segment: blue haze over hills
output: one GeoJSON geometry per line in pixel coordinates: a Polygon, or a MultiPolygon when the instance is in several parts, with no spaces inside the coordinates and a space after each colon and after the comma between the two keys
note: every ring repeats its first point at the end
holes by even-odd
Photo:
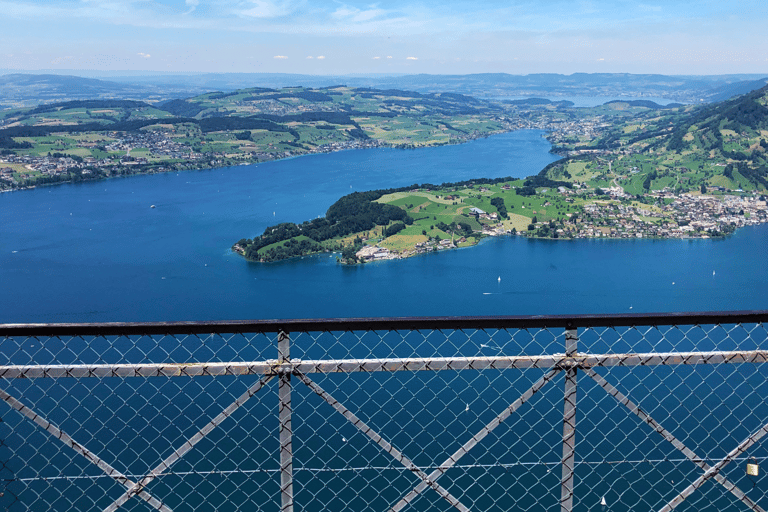
{"type": "Polygon", "coordinates": [[[416,75],[316,75],[273,73],[195,73],[117,72],[88,72],[80,70],[54,70],[20,73],[13,70],[0,70],[0,105],[47,103],[66,100],[104,98],[138,99],[158,101],[189,97],[216,90],[226,91],[257,86],[273,88],[291,86],[324,87],[342,84],[352,87],[370,87],[382,89],[401,89],[422,92],[452,92],[487,98],[512,97],[604,97],[611,100],[619,97],[646,98],[661,98],[682,103],[711,102],[719,101],[760,88],[767,83],[766,74],[740,75],[680,76],[616,73],[576,73],[569,75],[546,73],[523,75],[492,73],[461,75],[420,74],[416,75]]]}

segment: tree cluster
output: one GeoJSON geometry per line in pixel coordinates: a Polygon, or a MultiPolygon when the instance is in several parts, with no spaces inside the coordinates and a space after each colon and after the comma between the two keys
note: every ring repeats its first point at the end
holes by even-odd
{"type": "Polygon", "coordinates": [[[405,229],[405,224],[402,222],[396,222],[391,225],[384,230],[385,237],[393,236],[394,235],[405,229]]]}
{"type": "Polygon", "coordinates": [[[202,111],[209,108],[200,104],[180,99],[174,99],[176,100],[171,100],[162,104],[159,108],[176,116],[183,117],[194,117],[202,111]]]}
{"type": "Polygon", "coordinates": [[[288,98],[296,98],[314,102],[326,102],[333,101],[331,95],[318,91],[304,90],[302,91],[293,91],[279,92],[272,94],[253,96],[244,99],[248,101],[273,99],[278,100],[288,98]]]}
{"type": "MultiPolygon", "coordinates": [[[[14,149],[27,149],[32,147],[31,143],[27,141],[21,142],[16,141],[11,137],[0,132],[0,148],[9,150],[14,149]]],[[[13,154],[13,152],[9,151],[9,154],[13,154]]]]}
{"type": "Polygon", "coordinates": [[[27,112],[26,115],[54,112],[64,109],[68,109],[83,108],[90,109],[133,108],[150,107],[152,106],[142,101],[109,99],[97,100],[77,100],[41,105],[34,108],[27,112]]]}
{"type": "Polygon", "coordinates": [[[506,206],[505,206],[503,198],[499,197],[495,197],[490,200],[491,205],[493,205],[497,210],[499,217],[506,219],[508,218],[508,214],[506,206]]]}
{"type": "Polygon", "coordinates": [[[658,175],[656,171],[652,171],[652,172],[647,174],[645,179],[643,183],[643,188],[646,190],[650,190],[651,186],[653,180],[657,179],[658,175]]]}
{"type": "Polygon", "coordinates": [[[286,248],[287,242],[281,246],[282,251],[271,247],[259,255],[259,250],[265,247],[295,238],[303,235],[316,243],[358,232],[370,230],[377,226],[386,226],[395,221],[393,225],[385,230],[385,236],[390,236],[405,228],[405,224],[412,224],[413,220],[404,210],[395,206],[376,202],[386,191],[372,191],[370,192],[356,192],[343,197],[331,206],[324,217],[305,222],[299,225],[292,223],[283,223],[267,228],[261,236],[255,237],[245,250],[245,256],[250,259],[265,259],[263,255],[274,249],[274,256],[294,257],[297,251],[302,251],[310,247],[314,248],[309,252],[320,250],[318,245],[312,246],[305,244],[299,247],[290,246],[286,248]]]}
{"type": "Polygon", "coordinates": [[[321,250],[321,246],[315,241],[306,239],[298,240],[288,239],[283,245],[269,248],[260,255],[260,258],[266,262],[277,261],[294,257],[315,253],[321,250]]]}

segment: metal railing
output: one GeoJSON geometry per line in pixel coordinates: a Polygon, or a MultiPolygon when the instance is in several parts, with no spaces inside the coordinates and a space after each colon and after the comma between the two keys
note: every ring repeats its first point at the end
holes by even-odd
{"type": "Polygon", "coordinates": [[[296,320],[240,322],[0,325],[0,475],[0,510],[265,510],[401,511],[600,510],[763,510],[768,506],[762,465],[768,458],[768,401],[768,311],[654,315],[595,315],[587,316],[296,320]]]}

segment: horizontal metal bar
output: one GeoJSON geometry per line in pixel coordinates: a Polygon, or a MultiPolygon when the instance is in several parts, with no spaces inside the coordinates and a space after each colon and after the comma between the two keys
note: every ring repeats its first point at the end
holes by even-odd
{"type": "Polygon", "coordinates": [[[567,357],[563,354],[528,356],[449,357],[317,360],[295,360],[279,364],[277,360],[256,362],[185,363],[91,365],[12,365],[0,366],[0,378],[55,378],[70,377],[74,378],[97,377],[155,377],[245,375],[260,375],[299,372],[304,374],[328,373],[467,370],[550,368],[570,368],[653,366],[715,364],[762,363],[768,362],[768,350],[740,351],[678,352],[631,354],[589,354],[567,357]]]}
{"type": "Polygon", "coordinates": [[[591,315],[513,316],[433,317],[369,318],[297,319],[251,320],[192,322],[90,323],[12,324],[0,324],[0,337],[21,336],[109,336],[168,335],[226,333],[250,333],[368,331],[464,329],[468,330],[597,327],[728,324],[768,322],[768,310],[748,311],[615,314],[591,315]]]}

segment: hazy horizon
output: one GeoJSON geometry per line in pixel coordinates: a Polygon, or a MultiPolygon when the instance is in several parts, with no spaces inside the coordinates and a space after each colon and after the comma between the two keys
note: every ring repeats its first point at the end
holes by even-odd
{"type": "Polygon", "coordinates": [[[315,77],[354,77],[358,78],[401,77],[419,75],[450,76],[467,76],[489,74],[504,74],[514,76],[552,75],[569,76],[586,74],[643,75],[654,75],[685,78],[695,77],[710,78],[729,78],[743,80],[750,80],[768,77],[768,65],[764,72],[709,74],[672,74],[650,73],[616,72],[591,72],[575,71],[571,73],[561,73],[556,71],[535,73],[516,73],[494,72],[470,73],[364,73],[360,72],[338,73],[299,73],[236,71],[208,71],[204,70],[170,71],[143,69],[130,70],[126,69],[107,70],[91,69],[8,69],[0,68],[0,75],[14,74],[76,76],[87,78],[106,79],[113,77],[191,76],[212,75],[288,75],[315,77]]]}

